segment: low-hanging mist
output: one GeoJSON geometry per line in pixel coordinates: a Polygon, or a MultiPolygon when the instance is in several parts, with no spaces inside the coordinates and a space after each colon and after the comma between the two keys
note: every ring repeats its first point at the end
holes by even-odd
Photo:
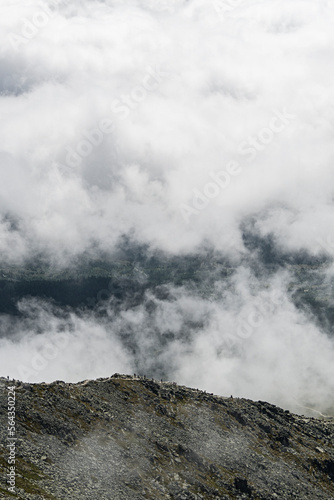
{"type": "Polygon", "coordinates": [[[120,302],[111,295],[98,302],[93,310],[88,308],[76,309],[59,307],[49,301],[33,298],[22,299],[18,306],[20,316],[1,315],[1,331],[6,333],[0,340],[2,369],[4,374],[19,379],[50,382],[56,379],[76,381],[88,378],[107,377],[112,372],[137,373],[158,379],[171,380],[220,394],[232,394],[257,399],[264,399],[294,410],[305,412],[306,406],[321,412],[332,411],[331,396],[333,389],[333,364],[334,344],[332,338],[308,308],[297,308],[288,291],[291,278],[288,272],[280,271],[267,278],[265,285],[246,268],[240,265],[230,279],[210,282],[210,294],[197,287],[166,285],[147,290],[137,305],[131,304],[131,297],[120,302]]]}

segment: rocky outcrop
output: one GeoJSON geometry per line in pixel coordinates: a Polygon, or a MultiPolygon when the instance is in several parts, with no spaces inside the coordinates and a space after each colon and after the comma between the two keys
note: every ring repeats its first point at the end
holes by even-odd
{"type": "Polygon", "coordinates": [[[334,499],[334,479],[333,418],[320,419],[297,416],[265,402],[234,398],[224,398],[171,383],[115,374],[110,378],[71,384],[58,381],[51,384],[28,384],[1,379],[1,439],[0,458],[4,476],[8,473],[7,386],[16,384],[15,494],[10,493],[4,478],[1,484],[0,498],[86,500],[193,499],[334,499]]]}

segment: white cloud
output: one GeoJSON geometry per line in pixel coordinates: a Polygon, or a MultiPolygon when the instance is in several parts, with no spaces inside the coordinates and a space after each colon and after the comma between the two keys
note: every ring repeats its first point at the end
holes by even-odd
{"type": "MultiPolygon", "coordinates": [[[[54,188],[54,167],[65,163],[70,151],[75,150],[103,118],[114,121],[114,130],[78,164],[70,179],[61,171],[57,186],[67,208],[69,196],[79,208],[84,197],[95,209],[94,225],[104,228],[98,239],[103,246],[107,221],[113,216],[115,208],[122,214],[117,233],[125,233],[135,227],[138,239],[177,252],[207,239],[222,250],[220,230],[235,232],[243,214],[260,210],[272,201],[281,202],[303,214],[304,220],[315,206],[326,204],[331,215],[332,182],[331,163],[332,156],[331,133],[333,76],[329,71],[332,9],[320,2],[260,2],[238,5],[224,22],[218,18],[214,9],[205,2],[174,3],[175,14],[169,15],[163,2],[160,7],[134,2],[123,4],[115,2],[96,3],[86,1],[65,6],[61,3],[54,5],[54,13],[46,27],[41,29],[16,52],[4,37],[2,52],[2,96],[0,104],[3,118],[1,126],[2,149],[20,163],[25,159],[24,174],[43,187],[42,204],[38,195],[28,202],[18,182],[15,193],[22,209],[8,206],[22,218],[32,232],[39,228],[32,238],[41,249],[48,247],[49,231],[40,231],[47,220],[64,246],[68,245],[67,231],[63,232],[64,224],[76,232],[79,239],[74,251],[87,247],[86,226],[78,224],[78,214],[52,206],[47,196],[54,188]],[[193,189],[201,189],[209,181],[208,172],[221,170],[236,157],[243,163],[243,174],[212,202],[212,209],[205,210],[185,228],[179,204],[190,202],[193,189]],[[258,136],[273,115],[273,109],[285,109],[297,117],[267,145],[262,145],[253,161],[248,162],[249,155],[238,152],[240,144],[258,136]],[[149,68],[158,68],[164,73],[157,88],[143,96],[138,90],[149,68]],[[132,167],[146,182],[129,204],[128,195],[136,181],[127,174],[132,167]],[[90,200],[92,185],[118,199],[107,206],[98,195],[90,200]],[[179,236],[172,245],[160,231],[162,225],[179,236]],[[54,211],[58,218],[67,220],[60,224],[55,223],[54,211]],[[74,190],[68,188],[68,183],[77,184],[74,190]],[[31,225],[31,210],[36,214],[31,225]],[[140,100],[133,100],[131,92],[140,100]]],[[[22,19],[31,19],[40,6],[32,1],[28,10],[6,5],[12,14],[1,21],[3,34],[18,30],[22,19]]],[[[290,234],[287,227],[281,243],[289,245],[290,234]]],[[[311,249],[315,246],[310,236],[302,245],[311,249]]],[[[86,221],[87,213],[82,209],[81,216],[86,221]]]]}
{"type": "MultiPolygon", "coordinates": [[[[234,3],[227,15],[220,16],[213,3],[202,0],[177,1],[111,0],[100,2],[86,0],[69,2],[32,0],[24,5],[2,0],[0,22],[0,167],[2,173],[0,187],[0,248],[3,261],[19,261],[45,251],[54,262],[61,263],[94,247],[111,253],[124,235],[130,235],[138,243],[173,254],[193,253],[206,245],[237,260],[247,254],[242,237],[242,225],[249,216],[255,217],[258,235],[273,235],[281,251],[306,251],[313,255],[330,254],[334,188],[333,177],[334,72],[332,68],[334,10],[330,2],[319,0],[268,0],[234,3]],[[225,171],[230,161],[237,161],[242,171],[186,223],[179,206],[192,206],[194,191],[202,193],[211,180],[210,173],[225,171]],[[276,111],[294,116],[279,133],[270,133],[276,111]]],[[[310,341],[300,355],[305,365],[312,365],[311,348],[315,348],[320,359],[333,352],[322,333],[312,324],[302,326],[286,295],[284,310],[264,334],[265,324],[251,340],[247,352],[234,359],[216,359],[218,330],[226,321],[232,331],[241,308],[223,317],[209,309],[219,325],[197,339],[189,355],[184,351],[184,367],[176,372],[189,383],[196,378],[192,362],[198,354],[204,367],[208,362],[207,377],[198,381],[209,386],[222,369],[227,381],[217,389],[227,391],[228,384],[255,397],[266,368],[256,369],[257,356],[264,356],[275,365],[277,351],[285,368],[283,376],[274,368],[261,393],[285,401],[274,381],[277,376],[283,389],[290,377],[295,377],[294,389],[299,395],[307,380],[298,359],[298,337],[303,332],[310,341]],[[290,352],[286,334],[295,334],[290,352]],[[239,364],[249,368],[249,380],[239,364]]],[[[176,326],[188,308],[180,297],[181,309],[171,323],[176,326]]],[[[199,300],[190,310],[209,307],[199,300]]],[[[165,322],[165,310],[159,315],[160,329],[165,322]]],[[[37,340],[32,336],[26,341],[31,348],[37,340]]],[[[239,278],[247,289],[250,277],[239,278]]]]}

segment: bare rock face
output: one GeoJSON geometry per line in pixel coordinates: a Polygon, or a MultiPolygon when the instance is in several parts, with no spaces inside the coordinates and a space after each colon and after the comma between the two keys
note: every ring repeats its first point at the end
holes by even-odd
{"type": "Polygon", "coordinates": [[[265,402],[219,397],[175,384],[116,374],[110,378],[71,384],[58,381],[51,384],[27,384],[0,379],[1,437],[0,460],[4,474],[0,488],[0,498],[71,500],[78,499],[96,500],[167,499],[187,500],[194,499],[320,499],[334,499],[334,479],[333,418],[319,419],[297,416],[265,402]],[[16,384],[15,493],[10,493],[5,479],[8,469],[8,443],[7,386],[16,384]]]}

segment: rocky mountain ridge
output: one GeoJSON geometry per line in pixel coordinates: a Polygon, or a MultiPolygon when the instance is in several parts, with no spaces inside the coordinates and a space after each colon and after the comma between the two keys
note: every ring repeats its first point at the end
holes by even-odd
{"type": "Polygon", "coordinates": [[[116,374],[106,379],[89,380],[74,384],[62,382],[31,384],[0,378],[1,430],[0,462],[3,473],[0,488],[0,498],[71,500],[78,499],[120,500],[143,499],[259,499],[263,500],[286,499],[334,499],[334,477],[333,418],[321,419],[296,415],[265,402],[228,397],[221,397],[201,391],[143,377],[116,374]],[[9,452],[8,443],[7,388],[15,386],[16,435],[15,448],[15,493],[8,491],[9,452]]]}

